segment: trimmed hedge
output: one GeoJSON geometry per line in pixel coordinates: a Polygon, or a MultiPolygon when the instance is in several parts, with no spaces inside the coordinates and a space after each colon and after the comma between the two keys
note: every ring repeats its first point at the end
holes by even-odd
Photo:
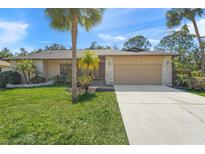
{"type": "Polygon", "coordinates": [[[11,84],[20,84],[22,81],[21,75],[17,72],[11,71],[2,71],[4,72],[0,72],[0,87],[5,87],[7,83],[8,85],[8,83],[11,84]]]}

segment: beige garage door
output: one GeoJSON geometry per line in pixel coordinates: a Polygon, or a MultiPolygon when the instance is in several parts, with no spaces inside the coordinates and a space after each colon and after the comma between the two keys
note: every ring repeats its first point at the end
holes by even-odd
{"type": "Polygon", "coordinates": [[[114,65],[114,83],[117,84],[161,84],[161,79],[162,67],[162,63],[161,65],[159,60],[157,63],[153,62],[152,64],[148,64],[152,62],[150,60],[149,63],[144,62],[138,63],[130,61],[133,59],[129,59],[129,61],[127,61],[127,65],[125,61],[122,63],[116,62],[114,65]]]}

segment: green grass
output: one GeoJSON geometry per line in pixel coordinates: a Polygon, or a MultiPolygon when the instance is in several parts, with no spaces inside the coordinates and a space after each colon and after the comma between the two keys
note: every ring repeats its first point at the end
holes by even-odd
{"type": "Polygon", "coordinates": [[[204,96],[205,98],[205,91],[195,90],[187,90],[187,91],[192,93],[195,94],[202,96],[204,96]]]}
{"type": "Polygon", "coordinates": [[[97,93],[79,97],[81,98],[78,104],[71,104],[71,94],[65,90],[65,87],[61,86],[55,87],[46,87],[23,89],[17,89],[0,91],[0,144],[128,144],[126,133],[123,124],[117,103],[115,93],[113,92],[95,92],[97,93]]]}

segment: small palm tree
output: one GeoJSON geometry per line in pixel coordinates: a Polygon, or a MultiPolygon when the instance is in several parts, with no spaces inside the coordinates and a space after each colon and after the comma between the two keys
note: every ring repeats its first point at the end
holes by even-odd
{"type": "Polygon", "coordinates": [[[89,92],[88,91],[88,86],[89,86],[93,79],[94,71],[98,69],[99,68],[99,64],[100,60],[98,56],[95,52],[87,50],[87,51],[84,52],[82,57],[80,58],[78,62],[78,66],[81,70],[83,74],[83,75],[78,78],[80,83],[81,83],[81,84],[85,89],[85,93],[89,92]]]}
{"type": "Polygon", "coordinates": [[[204,10],[200,8],[183,8],[174,8],[168,11],[167,11],[166,15],[167,25],[170,29],[171,28],[178,26],[182,24],[183,19],[187,19],[191,21],[192,23],[193,24],[197,39],[198,40],[201,52],[201,70],[202,76],[204,73],[205,65],[204,52],[203,43],[201,39],[198,27],[196,21],[196,17],[201,17],[203,14],[204,10]]]}
{"type": "Polygon", "coordinates": [[[86,50],[88,51],[84,51],[83,56],[79,59],[78,63],[78,67],[83,70],[85,71],[85,73],[89,75],[89,74],[94,72],[95,69],[96,71],[99,67],[99,64],[100,60],[96,53],[92,51],[86,50]]]}
{"type": "Polygon", "coordinates": [[[66,31],[71,31],[72,43],[72,102],[77,102],[78,98],[77,97],[77,75],[76,56],[77,36],[78,29],[78,25],[82,26],[87,31],[88,31],[94,26],[101,22],[104,9],[85,9],[69,8],[61,9],[53,8],[49,8],[45,10],[45,14],[51,19],[50,24],[51,28],[61,31],[65,32],[66,31]]]}
{"type": "Polygon", "coordinates": [[[37,73],[37,69],[35,63],[34,65],[34,61],[30,60],[23,60],[18,63],[17,64],[15,68],[16,71],[22,72],[25,80],[27,84],[30,83],[30,79],[32,74],[37,73]]]}

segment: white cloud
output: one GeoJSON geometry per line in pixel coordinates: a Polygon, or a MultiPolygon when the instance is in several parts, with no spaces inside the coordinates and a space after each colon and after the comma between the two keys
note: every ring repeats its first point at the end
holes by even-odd
{"type": "Polygon", "coordinates": [[[126,37],[118,35],[116,36],[112,36],[108,34],[102,33],[101,32],[98,36],[103,40],[107,42],[111,42],[109,41],[114,42],[118,42],[121,41],[119,42],[124,41],[126,40],[126,37]]]}
{"type": "Polygon", "coordinates": [[[0,42],[1,46],[0,47],[3,46],[8,46],[16,43],[22,40],[26,37],[27,33],[27,31],[26,31],[29,26],[29,24],[21,22],[12,21],[8,21],[0,20],[0,42]]]}
{"type": "MultiPolygon", "coordinates": [[[[201,36],[205,36],[205,19],[201,19],[197,21],[198,28],[201,36]]],[[[188,26],[191,34],[195,34],[195,31],[192,23],[189,23],[188,26]]]]}
{"type": "Polygon", "coordinates": [[[53,42],[49,41],[41,41],[40,44],[51,44],[53,42]]]}

